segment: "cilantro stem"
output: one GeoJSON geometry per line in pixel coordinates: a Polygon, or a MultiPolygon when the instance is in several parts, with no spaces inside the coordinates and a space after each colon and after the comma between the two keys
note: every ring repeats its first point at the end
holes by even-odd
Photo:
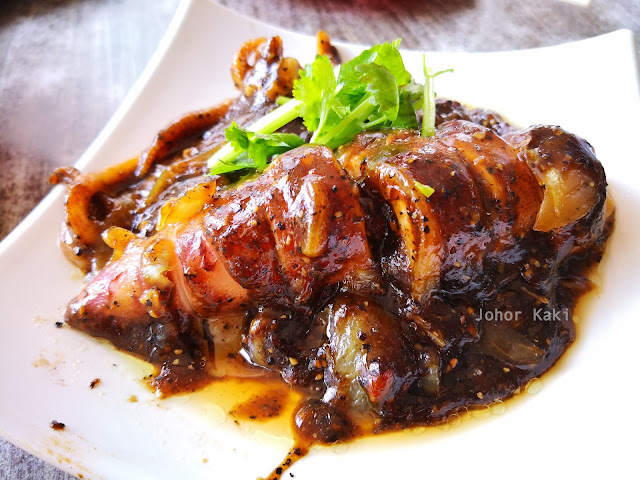
{"type": "MultiPolygon", "coordinates": [[[[248,126],[246,130],[257,133],[264,134],[272,133],[300,116],[299,110],[302,103],[298,100],[292,99],[269,113],[248,126]]],[[[208,168],[212,168],[220,163],[226,164],[231,162],[239,156],[242,152],[234,149],[230,143],[225,143],[222,147],[215,152],[208,160],[208,168]]]]}
{"type": "Polygon", "coordinates": [[[436,107],[434,85],[434,78],[441,74],[454,71],[451,69],[444,70],[433,73],[432,69],[426,66],[426,55],[423,55],[423,70],[425,78],[423,100],[423,120],[421,132],[421,136],[428,137],[435,135],[435,127],[436,107]]]}
{"type": "Polygon", "coordinates": [[[283,96],[279,96],[278,98],[277,96],[276,102],[279,106],[283,105],[286,103],[287,103],[293,99],[291,97],[283,96]]]}
{"type": "Polygon", "coordinates": [[[299,109],[302,103],[298,100],[292,99],[281,106],[275,109],[249,126],[247,129],[256,133],[267,134],[272,133],[300,116],[299,109]]]}
{"type": "Polygon", "coordinates": [[[423,55],[423,70],[425,78],[423,100],[423,115],[422,130],[421,132],[422,136],[429,137],[435,135],[435,93],[433,89],[433,78],[430,74],[431,70],[426,67],[426,55],[423,55]]]}
{"type": "Polygon", "coordinates": [[[324,126],[326,122],[329,111],[325,109],[322,113],[319,119],[318,126],[310,139],[310,143],[314,143],[317,142],[317,138],[319,134],[324,126]]]}
{"type": "Polygon", "coordinates": [[[345,116],[341,121],[325,134],[315,141],[318,143],[330,146],[331,139],[333,139],[348,126],[358,120],[363,121],[373,112],[376,107],[375,103],[373,101],[373,96],[369,95],[357,106],[352,111],[349,115],[345,116]]]}

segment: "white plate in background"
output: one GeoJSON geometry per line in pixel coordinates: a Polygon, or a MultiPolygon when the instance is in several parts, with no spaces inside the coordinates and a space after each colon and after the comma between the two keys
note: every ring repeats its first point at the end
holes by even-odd
{"type": "MultiPolygon", "coordinates": [[[[472,423],[445,435],[414,435],[410,441],[366,440],[335,448],[317,449],[290,469],[296,479],[353,478],[436,478],[445,476],[478,478],[604,475],[623,478],[638,470],[636,460],[640,420],[634,404],[639,395],[635,354],[640,336],[640,289],[636,286],[640,263],[640,250],[636,245],[640,232],[640,154],[636,142],[640,133],[640,105],[634,41],[631,32],[621,31],[561,46],[514,52],[429,54],[427,63],[436,68],[454,67],[455,73],[437,78],[438,94],[498,111],[520,126],[537,123],[558,124],[590,141],[605,167],[617,207],[617,224],[600,271],[602,286],[582,316],[577,341],[552,374],[542,379],[543,390],[524,401],[507,403],[506,412],[487,421],[472,423]]],[[[0,436],[72,474],[94,479],[253,478],[266,474],[282,460],[292,441],[235,428],[218,406],[192,402],[188,395],[159,401],[139,381],[150,369],[141,362],[126,359],[106,344],[68,328],[54,329],[67,301],[81,289],[82,278],[63,258],[55,243],[63,216],[62,188],[57,188],[0,245],[0,436]],[[55,418],[68,426],[58,433],[47,426],[55,418]],[[87,386],[93,378],[102,378],[101,386],[91,391],[87,386]]],[[[205,0],[184,1],[151,62],[108,125],[76,165],[83,170],[97,170],[140,153],[160,129],[187,111],[208,106],[234,94],[229,72],[234,53],[245,40],[259,35],[282,35],[286,54],[308,63],[315,54],[315,39],[255,22],[205,0]]],[[[421,53],[406,51],[407,67],[420,79],[421,53]]],[[[338,44],[345,59],[361,48],[338,44]]]]}

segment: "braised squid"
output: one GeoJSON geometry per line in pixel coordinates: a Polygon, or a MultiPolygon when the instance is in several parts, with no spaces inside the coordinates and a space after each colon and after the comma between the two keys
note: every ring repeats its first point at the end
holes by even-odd
{"type": "MultiPolygon", "coordinates": [[[[603,168],[588,142],[556,126],[511,127],[496,114],[439,98],[435,106],[435,136],[422,136],[417,129],[394,127],[367,129],[336,149],[312,142],[273,157],[264,172],[247,176],[246,172],[210,175],[207,160],[224,142],[224,130],[234,122],[242,128],[277,107],[276,98],[294,91],[299,64],[283,55],[279,37],[249,41],[240,51],[231,71],[240,96],[206,111],[190,114],[160,133],[150,148],[140,156],[100,173],[86,174],[68,167],[55,172],[52,181],[68,183],[67,214],[60,241],[65,254],[89,276],[81,293],[68,304],[65,322],[160,367],[153,384],[163,395],[195,389],[214,378],[276,374],[305,395],[294,419],[301,443],[332,443],[366,433],[442,422],[458,410],[506,398],[551,367],[576,337],[572,311],[579,297],[589,290],[588,270],[601,259],[614,217],[603,168]]],[[[299,118],[278,130],[310,141],[311,133],[299,118]]],[[[338,60],[325,35],[320,47],[338,60]]]]}

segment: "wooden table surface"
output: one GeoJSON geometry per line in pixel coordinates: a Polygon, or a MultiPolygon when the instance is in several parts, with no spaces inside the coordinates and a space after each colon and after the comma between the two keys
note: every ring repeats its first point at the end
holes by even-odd
{"type": "MultiPolygon", "coordinates": [[[[103,127],[150,58],[177,8],[179,0],[3,0],[0,6],[0,240],[6,236],[49,191],[48,175],[58,166],[73,164],[103,127]]],[[[335,39],[371,44],[402,37],[404,47],[424,50],[479,51],[515,49],[549,45],[576,40],[624,28],[632,29],[640,39],[640,2],[636,0],[553,1],[473,0],[220,0],[223,4],[240,12],[286,28],[312,34],[322,27],[335,39]]],[[[0,479],[22,479],[65,480],[73,478],[0,439],[0,479]]]]}

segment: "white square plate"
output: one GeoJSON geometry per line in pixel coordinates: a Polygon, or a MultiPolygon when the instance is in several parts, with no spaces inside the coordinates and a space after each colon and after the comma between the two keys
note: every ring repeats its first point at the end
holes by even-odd
{"type": "MultiPolygon", "coordinates": [[[[543,390],[524,401],[506,402],[506,412],[489,420],[470,422],[445,434],[439,430],[396,439],[362,440],[346,446],[317,449],[290,469],[297,479],[351,478],[504,477],[537,478],[542,475],[626,477],[635,470],[640,422],[634,403],[640,394],[635,355],[640,337],[640,297],[637,285],[640,257],[636,236],[640,236],[640,160],[636,141],[640,134],[640,104],[634,42],[630,31],[619,31],[604,36],[555,47],[513,52],[430,54],[428,62],[436,68],[454,67],[455,72],[437,79],[438,94],[501,112],[515,124],[555,123],[591,141],[605,168],[617,208],[617,224],[599,273],[602,286],[583,309],[576,342],[550,375],[542,378],[543,390]]],[[[65,304],[81,288],[82,278],[64,259],[55,244],[63,214],[62,188],[56,188],[0,246],[0,366],[0,436],[73,474],[95,479],[234,478],[252,479],[268,473],[284,456],[292,440],[233,426],[220,407],[183,396],[158,401],[140,380],[150,368],[115,352],[110,346],[69,328],[55,329],[53,323],[61,317],[65,304]],[[58,433],[47,426],[55,418],[68,426],[58,433]],[[87,388],[94,377],[103,380],[98,389],[87,388]],[[139,401],[127,401],[134,394],[139,401]]],[[[97,170],[141,152],[159,129],[189,110],[206,107],[234,94],[229,69],[234,52],[250,37],[279,34],[284,38],[285,53],[307,63],[315,54],[315,39],[274,28],[237,15],[206,0],[184,1],[150,64],[115,115],[76,166],[84,170],[97,170]]],[[[420,79],[421,53],[406,51],[406,66],[420,79]]],[[[361,48],[338,44],[344,59],[361,48]]]]}

